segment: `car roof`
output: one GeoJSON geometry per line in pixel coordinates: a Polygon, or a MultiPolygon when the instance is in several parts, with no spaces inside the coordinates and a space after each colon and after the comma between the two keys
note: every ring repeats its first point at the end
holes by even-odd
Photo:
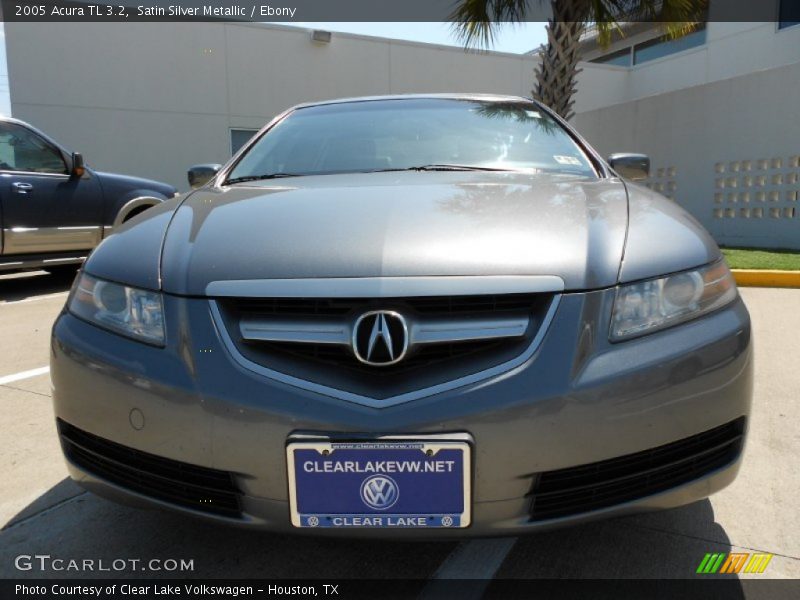
{"type": "Polygon", "coordinates": [[[5,115],[0,115],[0,122],[8,122],[25,126],[32,127],[29,123],[13,117],[5,115]]]}
{"type": "Polygon", "coordinates": [[[533,102],[533,99],[520,96],[491,94],[483,93],[430,93],[426,94],[406,94],[353,97],[334,99],[303,103],[294,106],[289,110],[318,106],[349,103],[380,101],[389,101],[415,99],[440,99],[463,100],[478,100],[492,102],[507,102],[511,101],[518,102],[533,102]]]}

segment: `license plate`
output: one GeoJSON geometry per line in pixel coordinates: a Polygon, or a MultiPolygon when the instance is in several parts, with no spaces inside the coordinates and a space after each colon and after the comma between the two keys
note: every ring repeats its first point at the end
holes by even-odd
{"type": "Polygon", "coordinates": [[[460,441],[404,440],[365,442],[290,442],[287,447],[287,455],[292,525],[298,527],[413,528],[464,528],[470,525],[470,444],[460,441]]]}

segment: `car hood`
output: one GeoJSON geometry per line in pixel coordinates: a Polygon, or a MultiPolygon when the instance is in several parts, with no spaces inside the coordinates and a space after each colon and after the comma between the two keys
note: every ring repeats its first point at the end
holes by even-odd
{"type": "Polygon", "coordinates": [[[217,281],[305,278],[508,275],[554,275],[561,278],[567,291],[611,286],[617,283],[627,228],[627,195],[620,180],[597,180],[560,175],[471,172],[399,172],[297,177],[199,190],[188,197],[176,211],[165,236],[161,263],[162,289],[175,294],[204,295],[209,284],[217,281]]]}
{"type": "Polygon", "coordinates": [[[159,192],[168,198],[175,194],[177,190],[171,185],[157,181],[139,177],[107,172],[93,171],[100,181],[104,188],[116,190],[120,188],[125,189],[141,189],[159,192]]]}

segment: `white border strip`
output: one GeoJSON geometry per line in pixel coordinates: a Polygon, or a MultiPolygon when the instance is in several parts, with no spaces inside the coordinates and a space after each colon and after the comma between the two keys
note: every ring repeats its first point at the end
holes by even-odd
{"type": "Polygon", "coordinates": [[[48,366],[38,368],[9,375],[0,378],[0,385],[5,385],[14,382],[50,373],[50,366],[48,366]]]}
{"type": "Polygon", "coordinates": [[[44,300],[61,297],[65,297],[69,295],[69,291],[62,292],[57,292],[38,296],[34,296],[18,300],[4,301],[0,301],[0,306],[5,306],[17,304],[22,303],[27,303],[42,300],[44,300]]]}
{"type": "Polygon", "coordinates": [[[492,579],[516,543],[517,538],[511,537],[504,538],[471,540],[461,543],[443,562],[432,578],[436,580],[457,579],[492,579]]]}
{"type": "Polygon", "coordinates": [[[463,542],[445,559],[417,598],[417,600],[449,600],[453,594],[453,588],[444,583],[449,580],[471,580],[471,585],[459,587],[459,600],[481,600],[488,586],[514,546],[518,538],[499,538],[497,539],[480,539],[463,542]]]}

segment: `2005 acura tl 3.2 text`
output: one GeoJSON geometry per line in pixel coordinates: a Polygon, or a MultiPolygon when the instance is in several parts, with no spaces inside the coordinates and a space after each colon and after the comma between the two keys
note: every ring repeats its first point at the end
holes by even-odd
{"type": "Polygon", "coordinates": [[[618,154],[604,160],[558,117],[536,102],[516,97],[434,95],[352,99],[297,106],[274,119],[226,165],[199,165],[188,172],[195,189],[139,215],[105,240],[89,257],[53,330],[51,367],[59,435],[72,477],[93,492],[122,501],[164,507],[220,521],[270,529],[362,536],[456,536],[518,533],[636,511],[673,507],[702,499],[733,481],[741,461],[753,386],[749,316],[715,242],[679,205],[632,181],[647,176],[649,161],[644,155],[618,154]]]}

